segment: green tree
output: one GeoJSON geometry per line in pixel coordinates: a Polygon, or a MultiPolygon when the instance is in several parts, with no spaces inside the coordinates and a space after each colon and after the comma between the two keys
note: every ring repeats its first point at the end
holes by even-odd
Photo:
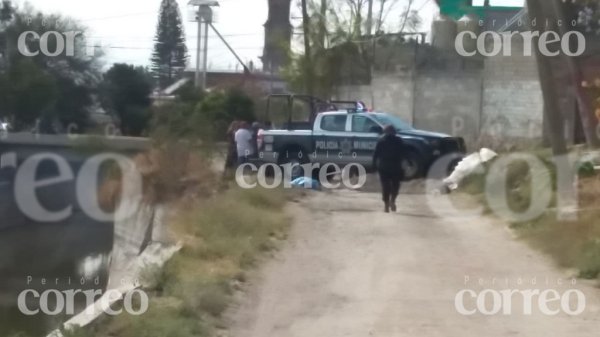
{"type": "Polygon", "coordinates": [[[563,3],[563,7],[567,7],[567,12],[569,12],[569,19],[577,19],[578,23],[578,26],[584,33],[597,36],[600,35],[600,1],[596,0],[575,0],[571,2],[563,3]]]}
{"type": "Polygon", "coordinates": [[[160,87],[163,88],[173,83],[176,78],[185,70],[188,58],[184,32],[179,7],[176,0],[162,0],[155,39],[154,51],[151,59],[153,72],[155,77],[158,81],[160,87]]]}
{"type": "Polygon", "coordinates": [[[150,96],[152,89],[151,77],[143,67],[135,67],[131,65],[123,64],[116,64],[105,74],[101,89],[102,99],[104,107],[120,120],[122,132],[126,135],[140,136],[147,127],[150,118],[150,114],[148,109],[151,103],[150,96]]]}
{"type": "Polygon", "coordinates": [[[254,101],[240,89],[235,88],[225,91],[219,91],[208,94],[201,103],[196,106],[196,114],[200,115],[214,126],[215,137],[220,139],[224,138],[228,125],[235,120],[250,122],[254,122],[256,118],[254,101]]]}
{"type": "Polygon", "coordinates": [[[151,137],[160,141],[167,139],[186,139],[191,141],[200,140],[205,144],[217,140],[223,140],[229,125],[232,121],[237,120],[252,122],[256,120],[254,100],[241,89],[234,88],[227,90],[214,91],[203,96],[202,101],[185,101],[180,99],[175,102],[152,108],[151,137]]]}
{"type": "MultiPolygon", "coordinates": [[[[323,0],[318,6],[314,3],[309,7],[308,14],[311,18],[307,22],[311,27],[307,30],[310,59],[305,53],[295,54],[290,51],[292,63],[283,71],[284,76],[290,83],[292,88],[297,91],[303,91],[310,87],[321,97],[328,98],[334,94],[336,85],[343,84],[361,84],[370,81],[371,70],[374,65],[375,44],[386,41],[384,29],[394,33],[413,32],[417,30],[421,21],[417,11],[413,9],[415,0],[408,0],[406,6],[397,20],[389,16],[394,10],[399,0],[378,0],[373,20],[363,13],[368,9],[367,0],[345,0],[341,1],[323,0]],[[376,35],[366,35],[363,27],[374,24],[376,35]],[[311,87],[306,83],[311,82],[311,87]],[[307,69],[313,70],[308,73],[307,69]]],[[[405,40],[396,38],[393,43],[398,43],[405,40]]]]}
{"type": "Polygon", "coordinates": [[[0,116],[5,117],[11,117],[17,130],[32,126],[39,117],[52,111],[58,98],[58,90],[56,80],[30,59],[18,59],[6,73],[0,75],[0,116]]]}
{"type": "MultiPolygon", "coordinates": [[[[10,67],[4,71],[8,74],[24,73],[23,67],[32,67],[27,77],[37,83],[41,80],[45,85],[27,85],[17,88],[11,75],[4,75],[12,81],[9,86],[19,90],[30,90],[24,93],[31,97],[46,96],[45,93],[35,92],[41,87],[52,87],[43,80],[48,76],[57,88],[48,92],[56,96],[49,100],[44,100],[39,104],[31,103],[29,110],[22,110],[14,107],[10,109],[9,117],[20,122],[22,128],[33,127],[22,123],[32,123],[39,118],[60,122],[64,128],[71,124],[77,124],[79,131],[88,126],[90,109],[94,101],[93,97],[100,80],[99,52],[92,56],[88,56],[86,52],[86,40],[82,37],[86,29],[71,19],[57,14],[44,14],[27,5],[23,8],[13,9],[12,18],[6,25],[5,35],[12,45],[5,53],[10,60],[10,67]],[[39,53],[35,56],[24,56],[16,47],[16,42],[21,34],[27,31],[34,31],[40,36],[49,31],[67,32],[72,31],[82,32],[75,42],[75,56],[70,56],[65,53],[52,57],[39,53]]],[[[26,43],[29,51],[38,51],[40,42],[30,35],[26,43]]],[[[49,50],[55,50],[56,40],[50,39],[48,45],[49,50]]],[[[5,90],[1,95],[9,95],[5,90]]]]}
{"type": "Polygon", "coordinates": [[[201,102],[206,93],[198,90],[192,81],[189,81],[180,88],[175,92],[177,99],[181,101],[181,102],[195,104],[201,102]]]}

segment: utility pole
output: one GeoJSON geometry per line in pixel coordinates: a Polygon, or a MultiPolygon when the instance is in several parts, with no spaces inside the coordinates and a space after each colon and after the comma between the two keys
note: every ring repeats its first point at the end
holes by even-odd
{"type": "Polygon", "coordinates": [[[212,23],[212,9],[206,5],[205,10],[205,26],[204,45],[203,66],[202,87],[203,91],[207,89],[207,74],[208,68],[207,70],[208,58],[208,47],[209,23],[212,23]]]}
{"type": "Polygon", "coordinates": [[[195,87],[198,88],[200,87],[200,67],[201,57],[200,59],[202,44],[202,19],[200,13],[200,9],[198,9],[197,16],[197,22],[198,27],[197,34],[198,35],[197,40],[196,62],[195,77],[195,87]]]}
{"type": "Polygon", "coordinates": [[[314,70],[312,66],[312,56],[310,42],[310,29],[309,27],[310,23],[310,19],[308,13],[307,7],[306,0],[301,0],[302,13],[303,25],[304,41],[305,53],[305,64],[306,82],[305,84],[308,96],[314,96],[313,82],[314,78],[313,74],[314,70]]]}
{"type": "Polygon", "coordinates": [[[205,91],[207,86],[206,80],[207,76],[208,41],[209,27],[213,20],[213,12],[211,7],[218,7],[220,3],[216,0],[190,0],[187,5],[198,7],[196,18],[198,25],[197,50],[196,57],[195,86],[205,91]],[[205,23],[204,36],[204,55],[202,77],[200,75],[200,65],[202,45],[202,24],[205,23]]]}

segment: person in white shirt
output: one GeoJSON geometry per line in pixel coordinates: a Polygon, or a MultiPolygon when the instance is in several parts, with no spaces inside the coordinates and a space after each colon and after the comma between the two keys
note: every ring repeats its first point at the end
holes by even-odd
{"type": "Polygon", "coordinates": [[[257,134],[257,148],[260,149],[261,149],[264,143],[264,132],[272,129],[272,124],[270,121],[266,121],[268,122],[265,122],[264,128],[260,128],[257,134]]]}
{"type": "Polygon", "coordinates": [[[235,133],[235,139],[237,150],[238,162],[238,166],[248,162],[249,157],[255,154],[255,146],[253,143],[253,138],[252,133],[247,122],[242,122],[240,129],[235,133]]]}

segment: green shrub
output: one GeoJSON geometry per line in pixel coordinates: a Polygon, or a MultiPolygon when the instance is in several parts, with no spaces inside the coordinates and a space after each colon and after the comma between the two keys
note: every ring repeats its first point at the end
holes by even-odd
{"type": "Polygon", "coordinates": [[[161,141],[168,139],[180,140],[185,139],[199,140],[206,142],[221,141],[225,139],[227,129],[232,121],[237,120],[252,122],[256,119],[254,102],[250,96],[246,95],[243,91],[236,89],[230,89],[226,91],[217,91],[204,95],[199,95],[202,99],[198,101],[182,100],[166,104],[153,108],[151,127],[151,138],[161,141]]]}

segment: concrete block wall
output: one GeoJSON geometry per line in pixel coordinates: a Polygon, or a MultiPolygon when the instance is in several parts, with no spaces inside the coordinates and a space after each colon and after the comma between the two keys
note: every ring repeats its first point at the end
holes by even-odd
{"type": "Polygon", "coordinates": [[[414,124],[414,88],[415,84],[412,74],[404,74],[397,76],[380,76],[373,79],[373,88],[377,88],[373,92],[373,102],[372,106],[379,110],[393,114],[401,118],[408,123],[414,124]]]}
{"type": "Polygon", "coordinates": [[[440,70],[416,73],[384,74],[374,75],[371,85],[340,87],[338,97],[345,99],[362,99],[376,109],[394,114],[418,128],[464,137],[468,144],[473,145],[492,138],[494,144],[527,141],[540,142],[543,134],[543,99],[534,57],[520,56],[486,58],[483,69],[477,71],[459,72],[455,70],[440,70]]]}
{"type": "Polygon", "coordinates": [[[482,136],[490,136],[494,138],[505,139],[515,138],[532,140],[541,139],[543,134],[543,99],[541,87],[539,82],[535,56],[525,56],[517,51],[510,57],[500,55],[486,58],[483,72],[484,86],[483,84],[482,125],[481,132],[482,136]]]}
{"type": "Polygon", "coordinates": [[[428,130],[441,132],[452,135],[464,137],[467,142],[471,143],[477,140],[480,122],[482,83],[481,77],[477,73],[462,74],[437,72],[421,75],[416,78],[414,121],[413,125],[418,128],[428,130]]]}
{"type": "Polygon", "coordinates": [[[361,100],[371,107],[374,106],[373,99],[373,91],[371,86],[367,85],[349,85],[347,86],[341,86],[337,88],[337,92],[334,98],[340,100],[361,100]]]}

